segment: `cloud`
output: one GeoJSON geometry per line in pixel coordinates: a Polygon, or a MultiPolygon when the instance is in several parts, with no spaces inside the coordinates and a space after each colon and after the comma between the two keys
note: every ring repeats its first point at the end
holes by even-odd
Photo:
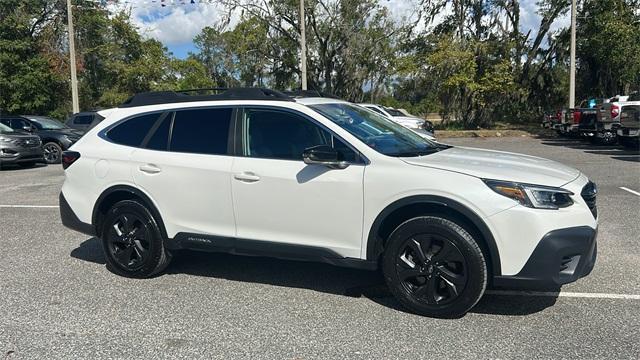
{"type": "Polygon", "coordinates": [[[157,4],[152,4],[148,6],[135,6],[131,8],[132,16],[132,20],[143,36],[156,39],[170,47],[174,45],[183,45],[192,42],[193,38],[206,26],[212,26],[224,18],[225,13],[221,6],[214,3],[200,3],[198,4],[190,4],[161,7],[157,4]]]}
{"type": "MultiPolygon", "coordinates": [[[[542,17],[537,14],[538,9],[537,0],[523,0],[520,5],[520,30],[525,34],[531,30],[530,39],[535,38],[539,28],[542,17]]],[[[570,13],[559,16],[552,25],[549,31],[553,32],[568,27],[570,24],[570,13]]]]}
{"type": "MultiPolygon", "coordinates": [[[[227,15],[222,7],[213,1],[190,4],[186,0],[165,0],[169,4],[175,4],[161,8],[158,0],[154,4],[149,1],[130,1],[128,5],[132,15],[132,20],[143,36],[159,40],[170,49],[184,48],[191,44],[194,38],[204,27],[214,25],[227,15]],[[187,3],[181,6],[182,1],[187,3]]],[[[537,13],[537,0],[522,0],[520,14],[521,30],[525,33],[531,30],[530,38],[535,37],[541,18],[537,13]]],[[[417,13],[416,8],[419,0],[380,0],[381,4],[389,9],[391,15],[399,21],[404,20],[413,20],[417,13]]],[[[554,31],[569,26],[569,16],[565,15],[556,20],[550,29],[554,31]]],[[[452,9],[448,8],[436,18],[436,22],[440,21],[452,9]]],[[[419,27],[425,26],[421,23],[419,27]]]]}

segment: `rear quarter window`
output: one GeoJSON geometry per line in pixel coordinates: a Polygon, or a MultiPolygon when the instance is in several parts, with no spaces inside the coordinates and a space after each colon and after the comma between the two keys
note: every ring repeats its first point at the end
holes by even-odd
{"type": "Polygon", "coordinates": [[[106,137],[113,142],[122,145],[135,147],[139,147],[150,130],[162,114],[163,113],[153,113],[134,117],[126,120],[106,132],[106,137]]]}

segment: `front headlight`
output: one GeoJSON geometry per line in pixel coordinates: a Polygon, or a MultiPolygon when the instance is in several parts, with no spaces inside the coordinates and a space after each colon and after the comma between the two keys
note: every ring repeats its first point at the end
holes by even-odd
{"type": "Polygon", "coordinates": [[[573,200],[571,198],[572,192],[561,188],[543,186],[510,182],[494,180],[482,179],[494,192],[515,200],[524,206],[541,209],[557,209],[567,207],[573,204],[573,200]]]}

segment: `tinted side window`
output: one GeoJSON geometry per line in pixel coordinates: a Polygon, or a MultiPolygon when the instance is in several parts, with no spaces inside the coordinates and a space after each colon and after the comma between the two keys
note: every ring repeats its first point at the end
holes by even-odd
{"type": "Polygon", "coordinates": [[[0,123],[1,123],[6,126],[11,127],[11,123],[10,119],[0,119],[0,123]]]}
{"type": "Polygon", "coordinates": [[[93,116],[89,115],[80,115],[82,116],[78,116],[74,117],[73,122],[74,124],[81,125],[90,125],[93,120],[93,116]]]}
{"type": "Polygon", "coordinates": [[[137,147],[140,146],[144,138],[162,113],[154,113],[135,117],[127,120],[108,131],[107,136],[110,140],[118,144],[137,147]]]}
{"type": "Polygon", "coordinates": [[[146,148],[154,150],[161,150],[165,151],[168,150],[168,144],[171,121],[172,116],[167,116],[162,122],[160,126],[156,130],[150,138],[146,145],[146,148]]]}
{"type": "Polygon", "coordinates": [[[170,151],[218,155],[226,155],[228,152],[228,143],[232,109],[230,108],[213,108],[207,109],[180,110],[176,112],[172,131],[170,149],[170,151]]]}
{"type": "Polygon", "coordinates": [[[355,162],[358,155],[341,141],[322,128],[308,120],[291,113],[269,110],[246,110],[245,115],[246,131],[245,136],[246,148],[245,153],[250,157],[290,160],[302,160],[302,152],[309,147],[320,145],[328,145],[332,146],[341,153],[346,161],[355,162]]]}

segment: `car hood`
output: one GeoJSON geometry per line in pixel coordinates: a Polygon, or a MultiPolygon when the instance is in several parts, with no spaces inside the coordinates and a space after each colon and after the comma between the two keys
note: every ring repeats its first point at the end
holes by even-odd
{"type": "Polygon", "coordinates": [[[461,147],[452,147],[433,154],[419,157],[401,158],[407,163],[412,165],[436,168],[461,173],[481,178],[559,187],[572,181],[580,175],[580,171],[551,160],[532,156],[507,152],[461,147]]]}

